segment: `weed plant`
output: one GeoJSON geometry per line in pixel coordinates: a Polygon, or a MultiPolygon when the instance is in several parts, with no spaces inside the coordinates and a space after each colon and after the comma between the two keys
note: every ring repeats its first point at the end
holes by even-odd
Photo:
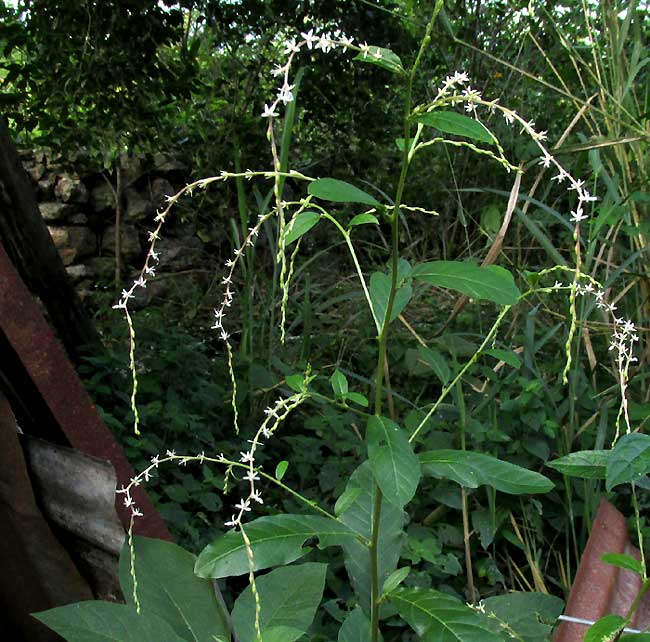
{"type": "MultiPolygon", "coordinates": [[[[607,560],[644,576],[642,593],[648,588],[637,490],[650,468],[650,437],[634,431],[627,386],[638,336],[633,322],[619,315],[606,290],[585,268],[583,228],[595,201],[585,181],[572,175],[546,145],[547,134],[512,109],[483,97],[463,71],[453,72],[420,104],[412,89],[443,2],[437,3],[420,48],[408,69],[393,51],[359,42],[338,31],[311,29],[282,42],[287,61],[272,72],[281,84],[275,98],[262,107],[274,168],[227,172],[186,185],[157,215],[144,268],[114,307],[123,312],[128,326],[134,439],[145,439],[146,407],[138,404],[139,386],[135,328],[129,301],[154,277],[160,258],[156,248],[167,217],[181,198],[212,185],[234,180],[240,192],[247,181],[271,181],[272,187],[255,220],[243,206],[232,238],[239,240],[221,278],[223,295],[214,312],[213,328],[221,342],[228,369],[234,436],[243,446],[218,451],[209,439],[189,453],[165,445],[130,483],[117,491],[132,514],[128,542],[121,560],[121,580],[128,605],[87,602],[42,613],[38,617],[69,640],[99,639],[100,634],[122,640],[238,640],[246,642],[337,639],[341,642],[409,639],[408,625],[421,639],[472,642],[547,639],[563,604],[548,593],[539,542],[541,503],[530,496],[568,493],[569,478],[604,479],[607,490],[626,483],[635,515],[642,561],[623,555],[607,560]],[[412,264],[401,255],[401,240],[410,219],[436,216],[436,210],[403,202],[412,159],[428,147],[468,148],[480,162],[511,174],[513,181],[504,230],[516,204],[524,166],[511,163],[489,124],[498,118],[527,138],[536,150],[537,171],[550,170],[553,189],[561,189],[572,209],[563,222],[570,227],[571,265],[563,256],[554,267],[521,274],[517,283],[509,270],[492,264],[442,260],[412,264]],[[362,341],[355,364],[365,371],[315,365],[303,343],[304,369],[287,372],[252,434],[240,430],[241,383],[236,368],[237,354],[230,324],[238,289],[238,268],[244,266],[242,312],[248,320],[255,304],[251,292],[256,244],[262,232],[275,241],[278,312],[269,316],[280,332],[267,331],[269,357],[298,330],[290,322],[292,287],[300,271],[301,248],[314,227],[332,226],[349,258],[366,311],[355,318],[362,341]],[[378,66],[404,85],[403,134],[396,142],[402,164],[390,197],[383,191],[374,195],[350,183],[330,178],[316,178],[289,168],[289,144],[300,74],[293,80],[292,62],[302,50],[353,51],[358,62],[378,66]],[[222,477],[230,530],[206,546],[197,558],[175,545],[133,537],[133,523],[141,514],[131,495],[132,486],[147,482],[167,464],[217,469],[222,477]],[[585,382],[575,375],[583,321],[591,310],[598,310],[614,333],[609,344],[618,395],[611,448],[572,452],[573,434],[558,448],[563,456],[550,464],[554,481],[537,471],[550,455],[546,439],[557,435],[570,383],[569,405],[579,403],[585,382]],[[336,454],[339,438],[347,441],[340,453],[357,452],[360,460],[342,462],[332,482],[325,467],[318,472],[325,501],[287,483],[287,469],[303,466],[303,478],[319,468],[320,453],[313,439],[301,447],[302,460],[274,459],[271,451],[292,415],[311,415],[313,408],[321,412],[314,434],[322,437],[322,447],[336,454]],[[431,308],[451,292],[462,295],[450,316],[467,314],[465,305],[482,306],[487,324],[472,340],[425,333],[403,317],[408,304],[431,308]],[[535,355],[562,330],[564,319],[540,337],[536,324],[537,307],[520,312],[525,302],[540,304],[564,294],[569,304],[565,331],[558,353],[548,352],[562,374],[553,384],[519,375],[522,366],[536,372],[535,355]],[[480,598],[476,575],[494,585],[502,578],[494,552],[475,561],[471,545],[476,533],[486,551],[505,522],[504,532],[521,551],[526,571],[515,565],[510,571],[528,592],[480,598]],[[371,229],[387,242],[386,266],[368,275],[360,262],[359,239],[369,237],[371,229]],[[215,597],[213,581],[242,576],[249,582],[229,607],[215,597]],[[290,511],[254,516],[264,509],[269,485],[286,492],[290,511]],[[505,323],[517,313],[526,320],[514,350],[506,341],[505,323]],[[401,389],[405,377],[434,376],[437,384],[401,389]],[[447,508],[459,509],[463,522],[458,529],[440,521],[447,508]],[[286,180],[307,187],[305,196],[286,197],[286,180]],[[444,580],[464,573],[464,597],[444,580]],[[441,544],[454,541],[463,554],[446,554],[441,544]],[[330,571],[344,565],[349,582],[330,571]],[[276,120],[286,107],[282,138],[276,120]],[[308,541],[327,551],[328,557],[305,546],[308,541]],[[440,505],[430,511],[430,493],[440,505]],[[405,365],[393,368],[396,355],[405,365]]],[[[609,615],[591,628],[586,639],[616,639],[630,622],[638,600],[626,615],[609,615]]],[[[262,349],[252,325],[241,336],[245,355],[262,349]]]]}

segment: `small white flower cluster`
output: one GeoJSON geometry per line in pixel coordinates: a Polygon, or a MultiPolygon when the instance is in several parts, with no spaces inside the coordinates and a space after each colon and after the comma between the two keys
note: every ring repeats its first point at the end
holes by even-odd
{"type": "Polygon", "coordinates": [[[237,511],[225,525],[233,528],[241,525],[242,519],[246,512],[250,512],[253,501],[262,505],[263,499],[255,483],[260,479],[259,474],[255,469],[255,455],[257,448],[264,445],[263,440],[269,440],[282,421],[287,417],[289,413],[302,403],[307,397],[306,393],[298,393],[286,398],[279,398],[274,405],[267,407],[264,412],[266,416],[264,420],[253,439],[249,440],[250,448],[246,451],[241,451],[239,461],[247,466],[247,470],[242,479],[249,482],[249,491],[247,496],[242,498],[234,507],[237,511]]]}
{"type": "Polygon", "coordinates": [[[349,37],[339,29],[329,30],[313,28],[301,33],[299,38],[293,37],[284,38],[282,43],[284,55],[288,56],[285,64],[274,67],[270,73],[275,77],[281,77],[282,83],[277,92],[276,98],[270,103],[265,105],[260,117],[271,119],[280,115],[277,110],[280,104],[285,105],[295,100],[293,92],[295,85],[290,84],[289,77],[290,71],[295,55],[305,48],[309,50],[321,50],[324,54],[339,49],[353,49],[362,53],[364,57],[370,55],[381,59],[381,51],[377,48],[370,47],[366,42],[355,45],[353,38],[349,37]]]}

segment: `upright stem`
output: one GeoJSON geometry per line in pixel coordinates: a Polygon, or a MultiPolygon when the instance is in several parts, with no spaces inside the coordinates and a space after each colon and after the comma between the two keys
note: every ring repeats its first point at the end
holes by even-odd
{"type": "MultiPolygon", "coordinates": [[[[378,353],[375,386],[374,414],[380,416],[382,409],[382,391],[387,363],[387,348],[388,330],[393,309],[397,288],[399,252],[399,211],[401,204],[409,166],[410,128],[413,82],[424,51],[429,44],[434,23],[443,5],[443,0],[437,0],[433,13],[414,63],[407,77],[405,109],[404,116],[404,145],[402,165],[390,220],[391,224],[391,286],[385,314],[378,337],[378,353]]],[[[370,556],[371,578],[371,642],[377,642],[379,635],[379,608],[378,543],[382,504],[382,494],[380,488],[375,486],[375,492],[371,528],[370,556]]]]}

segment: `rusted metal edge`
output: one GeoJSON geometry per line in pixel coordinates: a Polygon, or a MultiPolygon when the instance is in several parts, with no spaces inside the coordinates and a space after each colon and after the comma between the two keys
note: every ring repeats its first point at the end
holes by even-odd
{"type": "MultiPolygon", "coordinates": [[[[123,451],[106,426],[64,351],[45,319],[37,303],[25,286],[0,243],[0,328],[23,364],[31,380],[45,402],[72,447],[94,457],[110,461],[115,468],[118,486],[127,485],[134,476],[134,472],[123,451]]],[[[134,530],[139,535],[171,540],[171,534],[143,488],[139,486],[132,489],[132,497],[145,516],[135,520],[134,530]]],[[[121,497],[116,497],[115,506],[124,528],[128,528],[132,512],[123,505],[121,497]]]]}

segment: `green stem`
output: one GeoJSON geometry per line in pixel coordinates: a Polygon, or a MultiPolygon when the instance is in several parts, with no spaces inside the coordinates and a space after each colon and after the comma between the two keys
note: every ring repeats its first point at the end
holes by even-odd
{"type": "MultiPolygon", "coordinates": [[[[382,410],[382,391],[387,361],[387,348],[388,330],[393,309],[397,288],[399,249],[399,213],[410,162],[409,145],[411,123],[410,120],[414,79],[423,54],[431,39],[431,35],[436,18],[443,5],[443,0],[437,0],[432,16],[412,67],[407,77],[406,96],[404,118],[404,146],[402,164],[391,216],[391,285],[385,314],[378,337],[378,353],[375,388],[374,415],[379,416],[382,410]]],[[[378,544],[382,503],[382,494],[380,488],[376,486],[371,527],[370,559],[371,573],[371,611],[370,634],[371,642],[377,642],[379,637],[379,616],[380,604],[378,566],[378,544]]]]}

